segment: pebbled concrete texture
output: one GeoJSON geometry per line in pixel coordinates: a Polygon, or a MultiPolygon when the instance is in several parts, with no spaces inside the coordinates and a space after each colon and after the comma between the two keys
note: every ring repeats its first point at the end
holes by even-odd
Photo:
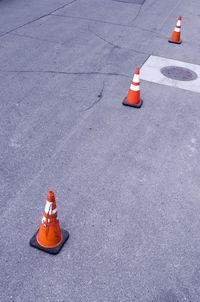
{"type": "Polygon", "coordinates": [[[143,5],[112,1],[52,1],[45,2],[11,1],[2,0],[0,4],[0,19],[2,23],[0,42],[0,137],[1,145],[0,152],[1,224],[0,237],[0,301],[9,301],[124,302],[198,302],[200,294],[200,247],[199,234],[200,190],[199,153],[200,147],[199,94],[146,81],[141,81],[141,90],[144,106],[139,110],[121,106],[122,101],[127,93],[135,67],[143,65],[151,54],[200,65],[198,31],[200,24],[198,17],[200,7],[198,1],[178,1],[174,7],[174,1],[146,0],[143,5]],[[61,226],[70,232],[70,238],[58,256],[54,257],[31,248],[28,243],[40,224],[48,189],[55,190],[61,226]],[[167,40],[179,14],[184,14],[182,37],[184,43],[180,46],[168,44],[167,40]]]}

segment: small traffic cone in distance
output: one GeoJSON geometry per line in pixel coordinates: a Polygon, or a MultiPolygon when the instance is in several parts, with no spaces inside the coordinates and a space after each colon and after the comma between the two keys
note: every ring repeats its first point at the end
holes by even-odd
{"type": "Polygon", "coordinates": [[[123,102],[123,105],[128,106],[134,107],[136,108],[140,108],[142,106],[143,102],[140,97],[140,81],[139,83],[140,70],[141,69],[137,68],[134,75],[133,79],[131,83],[127,97],[126,96],[123,102]]]}
{"type": "Polygon", "coordinates": [[[168,42],[177,44],[181,44],[182,43],[181,38],[181,25],[182,17],[180,16],[179,15],[176,26],[175,27],[171,37],[168,41],[168,42]]]}
{"type": "Polygon", "coordinates": [[[43,214],[42,223],[39,229],[30,240],[30,244],[31,246],[51,254],[58,254],[64,244],[68,239],[69,237],[69,233],[65,230],[61,229],[57,215],[57,210],[54,192],[49,190],[48,194],[48,198],[46,202],[45,209],[43,214]]]}

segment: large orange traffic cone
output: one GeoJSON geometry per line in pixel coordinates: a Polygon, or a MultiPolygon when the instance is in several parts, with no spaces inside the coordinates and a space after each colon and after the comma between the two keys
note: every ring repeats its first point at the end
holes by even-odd
{"type": "Polygon", "coordinates": [[[139,80],[140,70],[138,67],[136,70],[132,81],[130,87],[127,97],[126,96],[123,102],[123,105],[128,106],[139,108],[142,106],[143,102],[140,97],[140,84],[139,80]]]}
{"type": "Polygon", "coordinates": [[[56,254],[60,251],[62,247],[69,237],[69,233],[65,230],[61,230],[60,227],[59,221],[57,215],[57,210],[56,205],[55,196],[53,191],[49,191],[48,194],[48,198],[46,202],[45,209],[43,214],[42,223],[39,229],[36,233],[31,239],[30,241],[30,245],[34,247],[44,251],[51,254],[56,254]]]}
{"type": "Polygon", "coordinates": [[[176,26],[175,27],[171,37],[168,41],[171,43],[180,44],[182,43],[181,38],[181,25],[182,17],[180,16],[179,15],[176,26]]]}

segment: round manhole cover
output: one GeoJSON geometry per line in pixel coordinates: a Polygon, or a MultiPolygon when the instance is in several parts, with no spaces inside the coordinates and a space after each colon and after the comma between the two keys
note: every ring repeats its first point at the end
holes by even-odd
{"type": "Polygon", "coordinates": [[[182,81],[191,81],[196,79],[197,78],[197,74],[191,70],[187,68],[174,66],[167,66],[165,67],[164,67],[160,70],[163,75],[171,79],[182,81]]]}

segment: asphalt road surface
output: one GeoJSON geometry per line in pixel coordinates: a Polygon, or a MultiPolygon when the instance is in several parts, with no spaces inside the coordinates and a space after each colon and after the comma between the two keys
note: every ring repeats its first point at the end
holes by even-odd
{"type": "MultiPolygon", "coordinates": [[[[162,57],[200,66],[200,0],[153,0],[139,1],[95,0],[0,0],[0,189],[1,193],[0,228],[0,301],[33,302],[200,302],[200,98],[198,92],[192,90],[193,81],[181,88],[172,79],[169,85],[159,80],[152,81],[150,71],[149,78],[141,81],[141,93],[144,104],[141,110],[122,106],[122,102],[127,93],[136,67],[141,67],[141,78],[144,66],[153,55],[156,63],[162,57]],[[55,191],[61,227],[69,231],[71,237],[56,257],[29,247],[29,240],[39,227],[49,188],[55,191]],[[183,15],[182,44],[178,45],[167,43],[179,15],[183,15]]],[[[151,66],[153,75],[156,66],[151,66]]]]}

